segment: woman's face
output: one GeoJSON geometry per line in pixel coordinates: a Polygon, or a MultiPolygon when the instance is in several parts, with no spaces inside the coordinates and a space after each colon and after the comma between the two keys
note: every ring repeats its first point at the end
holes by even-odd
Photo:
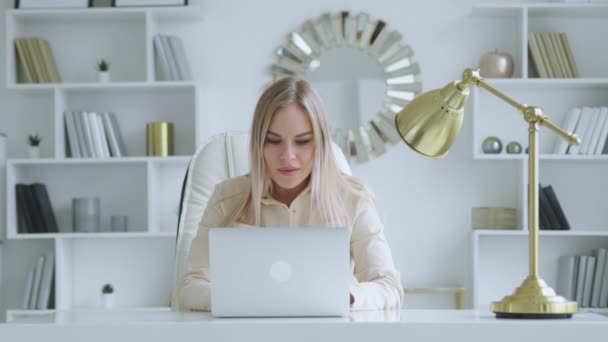
{"type": "Polygon", "coordinates": [[[283,189],[294,189],[300,185],[305,186],[307,178],[311,173],[313,165],[315,148],[312,125],[305,110],[295,103],[276,110],[272,118],[264,143],[263,152],[266,169],[275,185],[283,189]]]}

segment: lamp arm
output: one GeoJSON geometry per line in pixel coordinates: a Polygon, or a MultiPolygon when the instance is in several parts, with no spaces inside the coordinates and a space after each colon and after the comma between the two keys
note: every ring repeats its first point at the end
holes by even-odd
{"type": "Polygon", "coordinates": [[[463,78],[458,86],[461,90],[472,84],[483,88],[510,105],[516,108],[519,112],[523,114],[525,120],[529,123],[537,123],[548,128],[570,143],[576,145],[580,144],[580,140],[577,135],[566,131],[559,126],[550,121],[543,113],[539,107],[524,105],[514,100],[499,90],[488,84],[483,77],[480,76],[478,70],[466,69],[463,74],[463,78]]]}

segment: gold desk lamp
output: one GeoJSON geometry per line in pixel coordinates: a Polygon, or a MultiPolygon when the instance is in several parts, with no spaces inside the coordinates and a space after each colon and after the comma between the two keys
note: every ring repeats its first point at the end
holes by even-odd
{"type": "Polygon", "coordinates": [[[475,85],[485,89],[517,109],[529,125],[528,180],[528,200],[529,266],[529,274],[520,287],[516,289],[512,295],[504,297],[501,301],[492,303],[491,308],[498,318],[569,318],[579,310],[576,302],[569,301],[555,293],[539,276],[538,245],[539,236],[538,189],[538,125],[547,127],[572,144],[579,144],[581,140],[575,135],[567,132],[551,122],[543,114],[541,108],[520,104],[486,83],[477,70],[465,69],[462,81],[455,81],[442,88],[423,93],[411,101],[395,118],[396,128],[406,144],[420,154],[433,158],[440,158],[447,154],[461,128],[464,108],[469,92],[469,85],[475,85]]]}

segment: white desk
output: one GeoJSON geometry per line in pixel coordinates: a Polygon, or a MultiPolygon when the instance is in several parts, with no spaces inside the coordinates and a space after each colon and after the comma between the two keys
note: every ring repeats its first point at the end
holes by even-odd
{"type": "Polygon", "coordinates": [[[18,320],[0,325],[0,341],[62,341],[134,341],[138,342],[171,341],[265,341],[363,341],[368,342],[391,341],[528,341],[534,340],[559,341],[605,341],[608,335],[608,317],[594,313],[582,312],[567,320],[515,320],[495,319],[491,312],[474,310],[414,310],[357,312],[346,318],[240,318],[214,318],[208,313],[178,313],[163,309],[145,310],[64,311],[18,320]]]}

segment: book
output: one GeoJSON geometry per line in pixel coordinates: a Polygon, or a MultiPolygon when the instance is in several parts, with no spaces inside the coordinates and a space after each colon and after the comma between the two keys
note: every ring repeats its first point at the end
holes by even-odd
{"type": "Polygon", "coordinates": [[[532,32],[528,32],[528,43],[529,53],[532,61],[540,78],[547,78],[548,76],[545,65],[544,65],[542,57],[538,43],[535,34],[532,32]]]}
{"type": "Polygon", "coordinates": [[[560,68],[556,50],[551,39],[550,32],[541,32],[540,35],[542,42],[546,49],[550,67],[555,78],[563,78],[564,76],[562,73],[560,68]]]}
{"type": "Polygon", "coordinates": [[[556,288],[557,294],[562,296],[568,300],[575,300],[576,276],[576,256],[560,256],[558,259],[558,276],[556,288]]]}
{"type": "Polygon", "coordinates": [[[562,32],[561,31],[560,35],[565,51],[569,66],[572,72],[572,74],[574,78],[578,77],[578,70],[576,66],[575,60],[571,49],[569,43],[566,33],[562,32]]]}
{"type": "Polygon", "coordinates": [[[86,125],[84,112],[80,111],[72,112],[74,116],[77,129],[79,131],[79,135],[78,133],[81,149],[83,153],[83,157],[88,158],[92,158],[93,156],[92,145],[91,147],[90,142],[86,125]]]}
{"type": "Polygon", "coordinates": [[[115,114],[112,112],[108,112],[108,114],[113,132],[115,133],[114,135],[116,138],[118,145],[118,149],[121,157],[127,156],[128,152],[126,146],[124,142],[123,136],[121,132],[120,127],[116,118],[115,114]]]}
{"type": "Polygon", "coordinates": [[[26,55],[25,47],[23,43],[23,39],[17,38],[19,39],[14,39],[15,50],[17,55],[16,61],[17,75],[17,83],[34,83],[33,71],[30,67],[29,62],[26,55]]]}
{"type": "Polygon", "coordinates": [[[75,125],[74,117],[71,112],[64,112],[64,117],[65,127],[67,132],[68,138],[68,143],[67,143],[70,152],[69,157],[74,158],[81,158],[82,156],[79,143],[77,136],[76,123],[75,125]]]}
{"type": "Polygon", "coordinates": [[[599,118],[600,111],[598,107],[591,107],[591,115],[590,120],[585,131],[584,135],[580,137],[581,139],[581,144],[578,154],[586,154],[592,141],[593,132],[595,131],[599,118]]]}
{"type": "Polygon", "coordinates": [[[599,144],[601,134],[606,121],[608,118],[608,111],[606,107],[596,107],[595,109],[598,113],[598,119],[594,127],[589,145],[586,150],[586,155],[595,155],[599,144]]]}
{"type": "Polygon", "coordinates": [[[34,269],[31,269],[28,273],[26,282],[25,286],[23,302],[22,303],[22,309],[29,309],[29,303],[30,301],[33,284],[34,273],[34,269]]]}
{"type": "Polygon", "coordinates": [[[30,185],[32,189],[36,199],[40,212],[46,232],[55,233],[59,232],[58,228],[55,215],[53,209],[47,189],[45,185],[41,183],[34,183],[30,185]]]}
{"type": "Polygon", "coordinates": [[[102,112],[101,115],[105,132],[108,139],[108,143],[110,150],[111,156],[116,157],[122,157],[122,156],[118,142],[117,134],[114,129],[112,123],[109,112],[102,112]]]}
{"type": "Polygon", "coordinates": [[[539,218],[539,229],[542,230],[549,230],[551,229],[551,225],[548,218],[546,213],[543,209],[540,204],[540,199],[539,202],[538,214],[539,218]]]}
{"type": "Polygon", "coordinates": [[[185,49],[182,41],[180,37],[174,36],[169,36],[168,38],[169,44],[174,55],[176,62],[180,80],[192,80],[191,70],[186,55],[185,49]]]}
{"type": "Polygon", "coordinates": [[[90,148],[91,155],[89,156],[92,158],[100,158],[99,151],[97,145],[97,141],[94,134],[94,129],[92,121],[91,116],[88,112],[82,110],[81,115],[83,124],[85,131],[85,135],[87,143],[90,148]]]}
{"type": "Polygon", "coordinates": [[[604,308],[608,307],[608,256],[607,256],[603,266],[598,264],[596,267],[603,267],[602,278],[601,282],[600,291],[599,307],[603,307],[604,308]]]}
{"type": "Polygon", "coordinates": [[[33,189],[30,185],[26,185],[23,190],[27,209],[27,212],[31,219],[32,225],[30,233],[43,233],[47,232],[42,216],[40,207],[33,189]]]}
{"type": "Polygon", "coordinates": [[[577,282],[575,296],[575,300],[580,307],[584,306],[583,305],[583,300],[584,284],[586,272],[587,262],[587,256],[582,255],[580,256],[576,256],[578,266],[577,269],[577,282]]]}
{"type": "Polygon", "coordinates": [[[604,146],[605,146],[607,141],[608,141],[608,107],[601,107],[602,114],[601,115],[605,116],[605,120],[600,131],[598,144],[596,146],[595,152],[593,153],[597,155],[602,154],[604,146]]]}
{"type": "Polygon", "coordinates": [[[559,220],[556,213],[554,212],[544,191],[543,190],[541,185],[539,185],[538,198],[539,196],[539,211],[542,211],[546,215],[548,222],[548,226],[544,229],[555,230],[561,230],[562,228],[559,220]]]}
{"type": "Polygon", "coordinates": [[[36,58],[40,66],[41,74],[41,78],[43,83],[51,83],[51,78],[50,71],[44,58],[43,52],[42,39],[38,38],[32,38],[32,43],[34,50],[36,58]]]}
{"type": "Polygon", "coordinates": [[[50,82],[55,83],[61,83],[61,78],[58,71],[57,66],[55,62],[54,56],[51,49],[50,44],[47,40],[41,39],[42,48],[41,50],[44,62],[46,66],[49,73],[50,82]]]}
{"type": "MultiPolygon", "coordinates": [[[[569,109],[562,120],[561,127],[568,132],[573,133],[575,130],[580,117],[582,111],[580,107],[574,107],[569,109]]],[[[554,147],[553,154],[566,154],[568,150],[569,145],[568,141],[559,136],[556,136],[556,141],[554,147]]]]}
{"type": "Polygon", "coordinates": [[[559,64],[560,69],[562,73],[565,78],[572,78],[571,74],[562,44],[560,37],[558,32],[550,32],[550,37],[555,48],[557,57],[559,64]]]}
{"type": "Polygon", "coordinates": [[[179,73],[177,69],[177,62],[171,49],[169,42],[168,37],[164,35],[160,35],[161,43],[162,41],[164,51],[165,51],[168,63],[169,69],[169,80],[179,80],[179,73]]]}
{"type": "Polygon", "coordinates": [[[161,40],[161,36],[162,35],[158,34],[154,36],[153,41],[155,57],[155,61],[156,79],[158,81],[163,81],[170,80],[170,76],[169,69],[168,60],[164,46],[161,40]]]}
{"type": "Polygon", "coordinates": [[[595,276],[594,274],[592,289],[590,307],[600,307],[600,299],[604,270],[604,266],[606,262],[607,257],[608,249],[604,248],[597,248],[592,251],[592,254],[596,259],[595,276]]]}
{"type": "Polygon", "coordinates": [[[586,261],[587,265],[586,266],[585,272],[584,289],[582,303],[582,307],[589,307],[591,303],[591,295],[593,282],[593,278],[595,273],[596,257],[592,256],[587,256],[586,261]]]}
{"type": "Polygon", "coordinates": [[[40,256],[37,261],[35,268],[34,274],[32,291],[30,300],[29,305],[29,309],[35,309],[38,301],[38,296],[40,288],[40,283],[44,267],[45,258],[44,256],[40,256]]]}
{"type": "Polygon", "coordinates": [[[101,113],[96,112],[92,113],[94,114],[95,125],[98,132],[99,137],[101,146],[101,150],[103,158],[110,158],[110,150],[108,144],[108,139],[105,132],[104,125],[102,120],[101,113]]]}
{"type": "Polygon", "coordinates": [[[567,151],[567,154],[578,154],[579,150],[581,149],[584,142],[584,138],[586,134],[586,131],[590,121],[592,114],[592,108],[587,106],[583,106],[581,110],[581,114],[578,122],[574,132],[579,138],[581,140],[581,144],[577,145],[570,145],[567,151]]]}
{"type": "Polygon", "coordinates": [[[535,32],[534,35],[536,39],[539,49],[545,69],[549,78],[553,78],[554,76],[549,60],[547,48],[546,48],[544,43],[541,37],[541,33],[539,32],[535,32]]]}
{"type": "Polygon", "coordinates": [[[560,230],[570,230],[570,225],[563,210],[555,192],[551,185],[546,185],[548,186],[542,187],[542,192],[547,200],[548,200],[549,204],[559,223],[560,230]]]}
{"type": "Polygon", "coordinates": [[[26,184],[19,183],[15,185],[16,203],[17,215],[18,223],[18,233],[29,233],[33,232],[33,225],[31,219],[27,210],[27,205],[25,196],[25,192],[26,184]]]}
{"type": "Polygon", "coordinates": [[[42,310],[43,309],[47,309],[49,306],[49,299],[51,295],[51,285],[53,277],[54,269],[54,252],[50,252],[45,255],[45,260],[41,278],[40,282],[40,286],[39,293],[36,304],[36,309],[42,310]]]}
{"type": "Polygon", "coordinates": [[[26,47],[30,55],[36,81],[36,83],[45,83],[46,81],[44,74],[43,68],[42,67],[41,58],[38,53],[34,39],[28,38],[25,41],[26,47]]]}
{"type": "Polygon", "coordinates": [[[15,40],[21,48],[24,58],[26,65],[27,73],[31,78],[31,83],[39,83],[38,77],[35,71],[33,57],[32,53],[27,42],[29,40],[25,38],[19,38],[15,40]]]}

